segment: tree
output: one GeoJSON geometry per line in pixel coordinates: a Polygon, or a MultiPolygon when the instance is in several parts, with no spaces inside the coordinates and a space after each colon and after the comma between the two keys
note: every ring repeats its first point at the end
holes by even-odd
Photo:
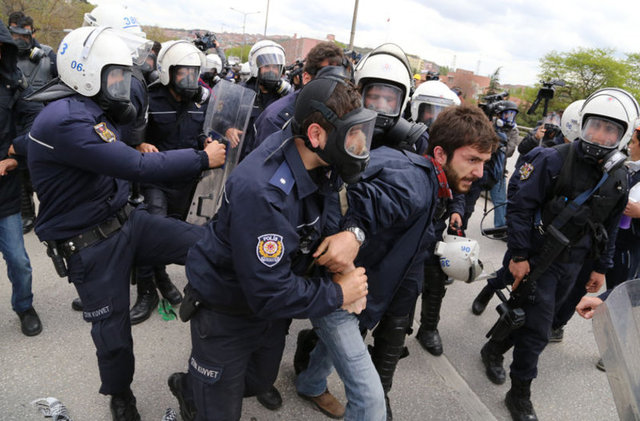
{"type": "Polygon", "coordinates": [[[500,89],[500,85],[499,80],[501,67],[498,67],[490,77],[490,81],[487,90],[486,94],[488,95],[497,94],[500,89]]]}
{"type": "Polygon", "coordinates": [[[172,39],[165,31],[164,29],[157,26],[143,26],[142,28],[146,35],[147,39],[155,41],[162,43],[172,39]]]}

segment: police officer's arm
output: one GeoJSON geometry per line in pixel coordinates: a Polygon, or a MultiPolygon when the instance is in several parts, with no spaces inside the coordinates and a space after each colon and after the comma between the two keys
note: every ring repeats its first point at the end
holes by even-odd
{"type": "MultiPolygon", "coordinates": [[[[331,276],[326,272],[321,276],[306,278],[293,272],[292,265],[298,250],[298,236],[292,222],[296,218],[286,212],[281,201],[273,199],[279,197],[273,191],[259,192],[249,186],[235,188],[242,191],[227,190],[230,215],[229,236],[234,271],[247,299],[249,306],[257,316],[268,319],[320,317],[329,313],[354,299],[348,298],[339,284],[333,282],[331,276]]],[[[360,284],[363,291],[366,279],[355,282],[354,277],[363,276],[355,270],[351,276],[345,275],[346,280],[352,279],[351,284],[360,284]]]]}

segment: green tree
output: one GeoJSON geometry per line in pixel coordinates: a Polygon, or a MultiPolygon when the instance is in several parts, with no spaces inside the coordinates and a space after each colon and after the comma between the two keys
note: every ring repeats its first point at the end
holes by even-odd
{"type": "Polygon", "coordinates": [[[448,66],[439,66],[439,73],[441,76],[445,76],[449,73],[450,69],[448,66]]]}
{"type": "Polygon", "coordinates": [[[499,84],[500,73],[501,67],[498,67],[490,77],[489,86],[488,86],[486,94],[488,95],[497,94],[500,89],[500,82],[499,84]]]}

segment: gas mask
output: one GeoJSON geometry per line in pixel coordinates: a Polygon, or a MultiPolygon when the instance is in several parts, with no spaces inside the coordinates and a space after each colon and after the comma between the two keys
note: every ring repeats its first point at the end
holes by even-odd
{"type": "Polygon", "coordinates": [[[594,115],[585,118],[582,129],[581,136],[581,147],[585,154],[599,160],[603,158],[610,152],[616,149],[622,138],[626,130],[620,122],[594,115]]]}
{"type": "Polygon", "coordinates": [[[190,100],[200,93],[198,82],[199,76],[199,66],[172,66],[170,70],[170,85],[176,93],[184,100],[190,100]]]}
{"type": "Polygon", "coordinates": [[[135,120],[137,113],[135,108],[130,100],[131,71],[128,67],[119,65],[111,65],[105,67],[102,72],[101,79],[101,87],[100,91],[96,96],[96,102],[100,107],[109,117],[113,122],[119,125],[127,125],[135,120]]]}
{"type": "Polygon", "coordinates": [[[389,129],[395,125],[400,115],[400,111],[402,104],[403,92],[399,87],[381,82],[367,83],[362,89],[363,107],[377,112],[374,136],[377,138],[384,136],[389,129]]]}

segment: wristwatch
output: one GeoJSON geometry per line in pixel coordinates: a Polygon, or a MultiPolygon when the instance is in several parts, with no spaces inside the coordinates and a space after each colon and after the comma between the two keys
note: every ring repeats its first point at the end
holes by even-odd
{"type": "Polygon", "coordinates": [[[528,257],[520,256],[512,256],[511,260],[515,263],[523,262],[528,260],[528,257]]]}
{"type": "Polygon", "coordinates": [[[346,227],[345,231],[348,231],[354,234],[356,239],[359,243],[361,246],[364,242],[366,237],[364,231],[356,226],[346,227]]]}

